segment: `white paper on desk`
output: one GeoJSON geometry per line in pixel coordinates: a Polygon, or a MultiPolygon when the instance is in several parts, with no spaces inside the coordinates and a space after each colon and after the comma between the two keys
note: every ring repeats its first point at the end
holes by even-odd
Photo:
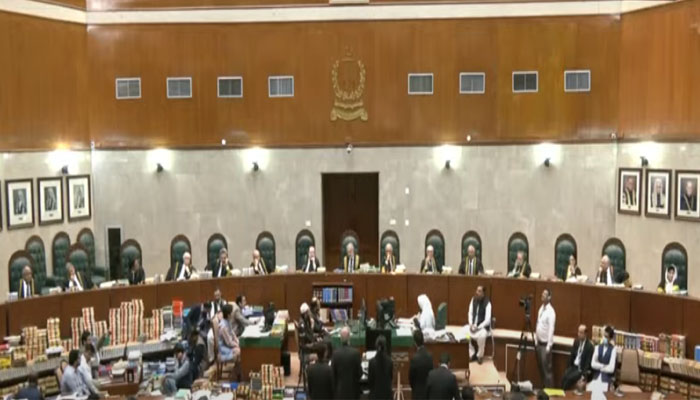
{"type": "Polygon", "coordinates": [[[397,337],[401,337],[412,336],[412,329],[409,327],[399,327],[396,332],[397,337]]]}
{"type": "Polygon", "coordinates": [[[246,327],[241,337],[246,338],[253,338],[268,337],[270,334],[270,332],[264,332],[266,333],[261,332],[260,326],[256,325],[251,325],[246,327]]]}
{"type": "Polygon", "coordinates": [[[398,319],[397,320],[397,325],[402,326],[410,325],[411,327],[413,324],[413,319],[411,318],[400,318],[398,319]]]}

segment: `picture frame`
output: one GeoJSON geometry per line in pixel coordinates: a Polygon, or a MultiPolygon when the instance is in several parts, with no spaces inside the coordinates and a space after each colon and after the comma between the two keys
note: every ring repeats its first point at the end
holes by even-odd
{"type": "Polygon", "coordinates": [[[698,185],[700,182],[700,170],[675,170],[675,179],[676,185],[674,202],[675,216],[676,220],[684,220],[697,222],[700,221],[700,207],[698,203],[698,185]]]}
{"type": "Polygon", "coordinates": [[[90,175],[77,175],[67,177],[67,202],[68,218],[69,222],[91,218],[91,196],[90,175]]]}
{"type": "Polygon", "coordinates": [[[670,219],[673,201],[673,196],[672,171],[664,169],[646,169],[645,174],[645,216],[657,218],[670,219]]]}
{"type": "Polygon", "coordinates": [[[639,215],[641,214],[642,175],[642,170],[638,168],[619,168],[617,185],[618,213],[622,214],[639,215]]]}
{"type": "Polygon", "coordinates": [[[8,230],[30,227],[34,227],[33,186],[33,179],[28,179],[5,180],[5,186],[7,225],[8,230]]]}
{"type": "Polygon", "coordinates": [[[63,201],[63,179],[60,177],[48,177],[46,178],[37,178],[37,207],[40,226],[64,222],[63,201]]]}

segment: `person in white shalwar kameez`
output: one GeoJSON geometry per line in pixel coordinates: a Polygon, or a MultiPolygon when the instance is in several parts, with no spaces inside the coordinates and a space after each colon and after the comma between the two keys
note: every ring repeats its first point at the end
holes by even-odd
{"type": "Polygon", "coordinates": [[[614,340],[614,329],[610,326],[605,326],[603,342],[595,347],[591,364],[591,368],[593,372],[593,380],[587,384],[587,391],[596,392],[605,392],[609,391],[613,382],[615,371],[617,358],[614,340]]]}

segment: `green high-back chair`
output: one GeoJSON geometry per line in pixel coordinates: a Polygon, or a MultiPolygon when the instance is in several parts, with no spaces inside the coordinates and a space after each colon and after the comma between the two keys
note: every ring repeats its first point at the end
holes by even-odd
{"type": "Polygon", "coordinates": [[[66,264],[69,250],[71,245],[69,235],[65,232],[59,232],[54,237],[52,244],[53,272],[53,276],[59,284],[67,279],[66,264]]]}
{"type": "Polygon", "coordinates": [[[33,267],[34,271],[34,276],[36,287],[43,288],[47,286],[54,286],[53,279],[47,281],[46,257],[44,243],[40,236],[34,235],[27,240],[25,246],[25,250],[30,253],[34,261],[33,267]]]}
{"type": "MultiPolygon", "coordinates": [[[[20,281],[22,277],[22,269],[29,264],[35,274],[36,272],[34,266],[34,259],[28,251],[24,250],[18,250],[11,255],[8,264],[8,277],[10,292],[18,292],[20,281]]],[[[36,283],[36,274],[35,277],[35,285],[36,283]]]]}
{"type": "Polygon", "coordinates": [[[445,263],[445,242],[443,234],[437,229],[432,229],[434,230],[429,231],[425,239],[425,250],[430,245],[432,245],[434,250],[434,255],[438,270],[441,270],[445,263]]]}
{"type": "Polygon", "coordinates": [[[688,255],[686,249],[679,243],[673,242],[666,245],[662,253],[661,274],[661,281],[665,283],[665,278],[666,268],[671,265],[676,266],[676,273],[677,277],[676,282],[680,290],[684,291],[688,289],[687,284],[688,255]]]}
{"type": "Polygon", "coordinates": [[[436,320],[435,330],[441,330],[445,329],[447,324],[448,310],[448,305],[445,301],[439,305],[437,309],[436,320]]]}
{"type": "Polygon", "coordinates": [[[171,266],[175,265],[176,262],[182,262],[184,253],[188,252],[192,255],[192,249],[190,241],[186,236],[182,234],[178,234],[171,240],[170,251],[171,254],[170,257],[171,266]]]}
{"type": "Polygon", "coordinates": [[[78,233],[77,242],[83,245],[88,252],[89,262],[89,268],[93,283],[98,286],[107,279],[108,275],[107,268],[103,267],[99,267],[96,265],[95,246],[95,240],[93,232],[90,228],[84,228],[78,233]]]}
{"type": "Polygon", "coordinates": [[[524,254],[524,258],[529,264],[529,245],[527,237],[523,233],[519,232],[514,232],[511,236],[508,241],[507,249],[508,261],[507,269],[509,273],[513,269],[515,261],[517,257],[517,253],[521,250],[524,254]]]}
{"type": "Polygon", "coordinates": [[[263,259],[268,270],[268,272],[274,272],[276,265],[276,249],[274,236],[270,232],[264,231],[259,234],[256,240],[256,248],[260,253],[262,259],[263,259]]]}
{"type": "Polygon", "coordinates": [[[208,238],[207,245],[207,265],[214,265],[216,261],[219,257],[219,253],[222,248],[226,248],[228,251],[228,246],[226,238],[220,233],[215,233],[208,238]]]}
{"type": "Polygon", "coordinates": [[[611,265],[613,265],[616,273],[619,273],[626,270],[626,253],[624,245],[619,239],[615,238],[611,238],[606,241],[604,245],[601,253],[601,257],[606,254],[610,260],[611,265]]]}
{"type": "Polygon", "coordinates": [[[381,234],[380,243],[380,247],[379,252],[380,256],[379,265],[384,265],[386,252],[385,253],[385,249],[387,244],[391,244],[396,265],[400,265],[400,243],[399,238],[396,232],[392,230],[388,230],[381,234]]]}
{"type": "Polygon", "coordinates": [[[75,269],[79,272],[84,276],[91,278],[91,274],[89,264],[89,255],[87,250],[83,245],[79,243],[75,243],[70,247],[67,258],[67,261],[74,265],[75,269]]]}
{"type": "Polygon", "coordinates": [[[577,245],[575,239],[570,235],[565,233],[558,237],[555,242],[555,274],[559,279],[566,280],[567,269],[569,262],[570,255],[577,257],[577,245]]]}
{"type": "Polygon", "coordinates": [[[462,238],[461,245],[461,257],[460,262],[466,259],[468,253],[468,249],[469,245],[474,246],[477,260],[481,260],[482,253],[482,243],[479,234],[475,231],[470,230],[465,233],[462,238]]]}
{"type": "Polygon", "coordinates": [[[120,249],[121,279],[126,279],[128,275],[131,264],[133,260],[138,259],[141,266],[143,267],[142,256],[142,250],[140,244],[136,240],[132,239],[128,239],[123,242],[120,249]]]}
{"type": "Polygon", "coordinates": [[[301,270],[306,263],[307,259],[308,251],[309,247],[315,246],[315,239],[313,233],[307,229],[303,229],[297,234],[295,242],[295,252],[296,266],[297,270],[301,270]]]}
{"type": "MultiPolygon", "coordinates": [[[[340,244],[341,248],[340,255],[341,253],[340,260],[340,267],[342,268],[344,264],[343,263],[344,258],[346,255],[346,248],[349,243],[353,243],[356,254],[361,256],[359,245],[359,238],[356,232],[352,230],[346,230],[341,236],[341,242],[340,244]]],[[[364,262],[362,258],[359,261],[364,262]]]]}

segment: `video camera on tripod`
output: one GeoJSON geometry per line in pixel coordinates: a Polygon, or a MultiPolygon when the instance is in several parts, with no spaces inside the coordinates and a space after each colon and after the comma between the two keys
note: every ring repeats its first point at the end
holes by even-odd
{"type": "Polygon", "coordinates": [[[530,320],[531,312],[531,306],[533,298],[533,294],[529,294],[527,295],[522,296],[519,300],[519,306],[523,308],[524,308],[525,315],[526,319],[530,320]]]}

